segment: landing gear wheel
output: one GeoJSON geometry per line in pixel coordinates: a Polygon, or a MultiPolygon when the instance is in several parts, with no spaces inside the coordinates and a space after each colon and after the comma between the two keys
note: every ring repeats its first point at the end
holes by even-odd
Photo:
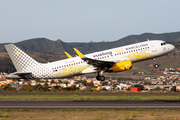
{"type": "Polygon", "coordinates": [[[98,75],[96,77],[97,80],[100,80],[100,77],[102,76],[98,75]]]}
{"type": "Polygon", "coordinates": [[[104,76],[100,76],[100,80],[103,81],[105,80],[105,77],[104,76]]]}
{"type": "Polygon", "coordinates": [[[103,76],[97,75],[96,79],[102,81],[106,80],[105,79],[105,77],[103,76]]]}
{"type": "Polygon", "coordinates": [[[157,64],[155,64],[154,67],[157,68],[160,66],[157,64]]]}

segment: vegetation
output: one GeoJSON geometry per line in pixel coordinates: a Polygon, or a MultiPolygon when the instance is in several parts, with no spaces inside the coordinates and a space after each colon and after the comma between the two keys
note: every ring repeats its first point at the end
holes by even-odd
{"type": "Polygon", "coordinates": [[[0,95],[0,100],[178,100],[180,99],[180,95],[174,96],[169,96],[165,95],[161,96],[151,96],[147,95],[141,96],[132,96],[134,95],[130,96],[124,95],[121,96],[113,95],[113,92],[112,95],[79,95],[75,94],[67,95],[51,94],[32,94],[28,93],[30,94],[20,95],[0,95]]]}
{"type": "Polygon", "coordinates": [[[163,90],[159,87],[157,87],[152,90],[156,91],[161,91],[163,90]]]}
{"type": "Polygon", "coordinates": [[[7,91],[16,91],[15,87],[14,89],[10,84],[6,85],[2,90],[7,91]]]}
{"type": "Polygon", "coordinates": [[[6,58],[0,57],[0,72],[7,72],[5,73],[15,72],[15,68],[13,64],[9,58],[6,58]]]}
{"type": "Polygon", "coordinates": [[[34,86],[28,85],[24,85],[18,90],[21,91],[26,91],[30,92],[34,91],[41,92],[45,92],[50,91],[48,85],[46,84],[43,86],[39,84],[38,84],[34,86]]]}
{"type": "Polygon", "coordinates": [[[0,119],[12,119],[16,120],[33,119],[51,119],[72,120],[82,120],[86,119],[91,120],[113,119],[114,120],[136,120],[140,119],[153,120],[178,120],[180,116],[180,111],[178,110],[144,110],[140,109],[134,110],[120,110],[114,109],[116,110],[46,110],[42,111],[38,110],[0,110],[0,119]]]}
{"type": "Polygon", "coordinates": [[[173,86],[170,91],[175,92],[176,92],[176,86],[173,86]]]}

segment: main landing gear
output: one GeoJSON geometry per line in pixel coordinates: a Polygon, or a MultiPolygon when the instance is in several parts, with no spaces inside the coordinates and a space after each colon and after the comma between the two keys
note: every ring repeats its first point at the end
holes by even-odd
{"type": "Polygon", "coordinates": [[[98,80],[103,81],[105,80],[105,76],[104,78],[103,73],[105,71],[101,71],[97,73],[99,74],[96,76],[97,81],[98,80]]]}
{"type": "Polygon", "coordinates": [[[158,63],[157,65],[154,57],[153,60],[155,62],[154,67],[157,68],[159,67],[158,63]]]}

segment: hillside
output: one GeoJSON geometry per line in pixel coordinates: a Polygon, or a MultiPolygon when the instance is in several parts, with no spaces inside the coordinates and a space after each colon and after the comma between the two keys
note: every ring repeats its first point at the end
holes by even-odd
{"type": "MultiPolygon", "coordinates": [[[[37,61],[41,63],[45,63],[59,60],[67,58],[66,55],[56,55],[44,53],[42,53],[34,52],[30,51],[25,52],[37,61]]],[[[9,57],[9,56],[7,52],[0,52],[0,72],[4,72],[8,73],[15,72],[16,70],[12,62],[9,57]]]]}
{"type": "MultiPolygon", "coordinates": [[[[70,43],[62,42],[64,41],[57,39],[59,40],[54,41],[44,38],[38,38],[22,41],[17,43],[13,43],[16,45],[20,48],[25,51],[29,51],[40,52],[55,54],[64,55],[64,51],[66,51],[71,54],[74,55],[75,55],[73,48],[77,48],[78,50],[82,51],[83,54],[91,53],[97,51],[108,49],[121,46],[135,43],[145,41],[148,39],[150,40],[154,39],[158,40],[164,40],[167,42],[176,42],[180,41],[180,32],[176,32],[172,33],[168,33],[158,34],[146,33],[139,35],[131,35],[121,39],[115,41],[109,42],[98,42],[80,43],[70,43]]],[[[0,44],[0,52],[6,52],[4,45],[8,43],[2,43],[4,44],[0,44]]]]}
{"type": "MultiPolygon", "coordinates": [[[[176,48],[173,52],[165,56],[156,59],[156,63],[160,64],[160,69],[164,69],[166,67],[171,67],[176,68],[180,67],[180,32],[175,32],[177,33],[173,33],[155,34],[147,33],[140,35],[132,35],[113,42],[100,42],[80,43],[66,43],[60,40],[52,41],[45,38],[40,38],[27,40],[16,43],[15,44],[36,60],[39,62],[45,63],[49,62],[63,59],[67,58],[64,53],[64,51],[66,51],[72,55],[76,55],[73,49],[75,47],[85,54],[85,53],[89,53],[106,49],[120,46],[133,43],[140,42],[146,40],[146,38],[153,39],[161,39],[166,41],[173,42],[172,44],[174,44],[176,48]]],[[[16,71],[4,47],[5,43],[4,44],[0,44],[0,72],[14,72],[16,71]]],[[[143,71],[147,73],[151,73],[153,70],[155,68],[148,65],[153,64],[152,60],[142,62],[133,64],[133,69],[129,71],[126,72],[129,73],[136,71],[143,71]]]]}
{"type": "MultiPolygon", "coordinates": [[[[180,42],[175,42],[177,43],[171,43],[176,46],[176,49],[171,53],[167,55],[160,57],[156,59],[156,63],[160,64],[160,65],[159,69],[163,69],[167,67],[167,68],[171,67],[176,68],[180,67],[180,42]]],[[[50,62],[67,58],[65,55],[57,55],[45,53],[41,53],[29,51],[25,52],[30,55],[32,57],[37,61],[43,63],[45,63],[50,62]]],[[[5,52],[0,52],[0,72],[14,72],[16,71],[7,53],[5,52]]],[[[125,73],[129,73],[141,71],[142,72],[151,73],[153,71],[154,67],[148,65],[153,64],[153,62],[152,60],[149,60],[145,61],[133,64],[133,68],[125,73]]]]}

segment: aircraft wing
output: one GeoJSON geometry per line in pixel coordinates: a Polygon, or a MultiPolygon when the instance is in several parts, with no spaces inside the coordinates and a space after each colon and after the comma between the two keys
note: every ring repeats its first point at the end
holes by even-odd
{"type": "Polygon", "coordinates": [[[97,60],[85,57],[86,58],[81,58],[84,60],[89,64],[94,66],[95,67],[106,66],[108,64],[115,64],[114,61],[109,61],[97,60]]]}
{"type": "Polygon", "coordinates": [[[110,61],[98,60],[86,57],[79,51],[75,48],[74,49],[75,51],[81,59],[85,61],[89,64],[95,66],[93,67],[98,67],[103,69],[104,68],[108,65],[112,65],[116,63],[114,61],[110,61]]]}

